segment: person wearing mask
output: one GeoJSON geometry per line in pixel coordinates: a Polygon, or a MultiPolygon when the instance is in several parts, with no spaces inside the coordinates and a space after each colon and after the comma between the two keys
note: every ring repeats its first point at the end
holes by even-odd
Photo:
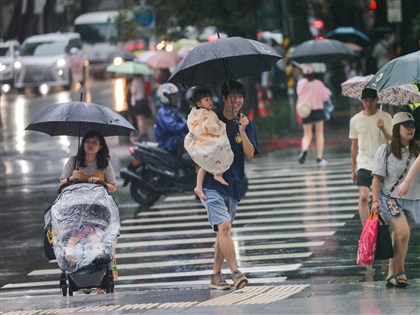
{"type": "Polygon", "coordinates": [[[160,109],[158,110],[154,129],[154,133],[159,146],[160,147],[167,151],[181,156],[184,152],[184,141],[185,137],[188,132],[187,121],[178,110],[177,107],[178,90],[177,86],[171,83],[164,83],[158,87],[157,95],[160,101],[160,109]]]}
{"type": "MultiPolygon", "coordinates": [[[[382,144],[376,152],[372,173],[373,177],[372,192],[372,204],[371,211],[381,215],[384,221],[388,223],[392,231],[394,258],[389,259],[388,273],[386,279],[386,287],[407,287],[409,284],[405,269],[405,261],[407,254],[411,225],[420,223],[420,190],[418,185],[411,185],[406,194],[402,197],[398,195],[397,187],[410,171],[419,155],[420,149],[414,138],[416,126],[413,116],[409,113],[405,112],[397,112],[392,119],[392,141],[388,144],[382,144]]],[[[420,182],[420,173],[416,172],[414,180],[415,184],[420,182]]]]}
{"type": "Polygon", "coordinates": [[[313,129],[315,126],[316,148],[316,160],[318,166],[325,166],[327,163],[323,157],[324,151],[324,122],[325,118],[324,113],[324,103],[328,100],[331,95],[330,90],[319,80],[315,79],[315,75],[313,67],[309,64],[307,64],[302,67],[303,78],[298,81],[296,91],[297,89],[297,104],[307,103],[311,103],[311,112],[309,116],[302,119],[303,125],[303,130],[304,134],[302,140],[301,147],[301,151],[298,157],[298,161],[300,164],[304,164],[313,136],[313,129]]]}

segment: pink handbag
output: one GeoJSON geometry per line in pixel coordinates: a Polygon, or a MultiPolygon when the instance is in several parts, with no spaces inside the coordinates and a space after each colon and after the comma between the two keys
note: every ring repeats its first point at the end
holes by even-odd
{"type": "Polygon", "coordinates": [[[376,246],[378,231],[378,215],[375,213],[371,213],[368,218],[368,219],[365,223],[359,240],[357,256],[357,261],[356,261],[358,265],[372,265],[374,261],[376,250],[376,246]]]}

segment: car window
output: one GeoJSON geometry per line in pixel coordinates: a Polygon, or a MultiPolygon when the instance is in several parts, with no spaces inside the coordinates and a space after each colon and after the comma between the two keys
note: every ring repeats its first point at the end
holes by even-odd
{"type": "Polygon", "coordinates": [[[9,51],[9,47],[0,47],[0,56],[4,57],[5,56],[10,56],[11,54],[10,49],[9,51]]]}
{"type": "Polygon", "coordinates": [[[22,55],[25,56],[45,56],[52,55],[63,54],[65,50],[65,43],[61,41],[51,41],[47,42],[33,42],[25,44],[22,49],[22,55]]]}

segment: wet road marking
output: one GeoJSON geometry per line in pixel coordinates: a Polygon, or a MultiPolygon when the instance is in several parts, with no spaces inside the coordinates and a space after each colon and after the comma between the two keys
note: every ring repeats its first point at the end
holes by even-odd
{"type": "Polygon", "coordinates": [[[246,287],[240,290],[236,290],[230,293],[198,304],[197,307],[210,306],[224,305],[265,304],[269,304],[276,301],[287,298],[293,295],[302,291],[310,285],[291,285],[289,286],[268,286],[250,287],[246,287]]]}
{"type": "MultiPolygon", "coordinates": [[[[184,272],[168,273],[159,273],[139,275],[124,276],[120,276],[116,282],[117,285],[120,285],[119,281],[136,280],[150,280],[176,278],[181,278],[201,276],[205,276],[209,277],[212,273],[211,269],[206,270],[201,270],[184,272]]],[[[280,264],[275,266],[270,265],[254,267],[242,267],[242,271],[250,274],[254,274],[280,272],[291,271],[296,270],[300,268],[301,264],[280,264]]],[[[38,286],[48,286],[52,285],[57,286],[58,280],[54,281],[45,281],[8,284],[2,287],[2,289],[21,288],[25,287],[38,286]]],[[[230,274],[230,270],[226,269],[223,269],[222,272],[227,275],[230,274]]],[[[260,280],[257,279],[266,279],[264,278],[252,278],[252,282],[260,280]]],[[[164,282],[167,284],[170,284],[174,282],[164,282]]],[[[185,281],[185,283],[189,283],[189,281],[185,281]]],[[[58,268],[53,270],[56,271],[58,268]]],[[[260,282],[254,282],[257,283],[262,283],[260,282]]],[[[29,275],[34,275],[30,273],[29,275]]],[[[208,285],[208,280],[206,280],[208,285]]]]}
{"type": "MultiPolygon", "coordinates": [[[[130,222],[122,221],[120,231],[131,231],[166,228],[189,227],[196,226],[194,227],[202,226],[209,230],[209,227],[206,216],[196,216],[196,219],[203,219],[202,222],[191,222],[171,223],[159,224],[137,225],[126,225],[133,223],[131,219],[130,222]]],[[[330,220],[345,219],[347,220],[353,218],[355,214],[328,214],[328,215],[296,216],[285,216],[266,219],[253,219],[251,223],[278,222],[287,222],[287,223],[295,221],[311,221],[330,220]]],[[[235,225],[242,224],[248,224],[250,219],[239,219],[248,216],[256,216],[255,212],[251,213],[242,213],[236,218],[234,223],[235,225]]],[[[257,212],[257,215],[262,216],[269,216],[271,217],[277,214],[290,214],[290,211],[276,211],[274,210],[269,212],[265,211],[257,212]]],[[[328,212],[329,208],[317,208],[319,212],[328,212]]],[[[348,207],[346,208],[341,208],[350,211],[354,211],[354,207],[348,207]]],[[[307,208],[305,213],[313,213],[314,211],[307,208]]],[[[136,219],[138,223],[146,223],[141,219],[136,219]]],[[[192,219],[189,215],[186,219],[192,219]]]]}
{"type": "MultiPolygon", "coordinates": [[[[278,286],[266,286],[246,287],[240,290],[236,290],[227,292],[221,296],[203,301],[187,301],[160,303],[149,303],[127,304],[123,305],[119,304],[104,305],[98,306],[76,307],[66,307],[46,309],[35,309],[5,312],[1,312],[2,315],[32,315],[55,314],[71,314],[75,313],[92,314],[102,312],[122,312],[126,313],[133,310],[135,315],[136,310],[171,309],[177,308],[179,309],[211,307],[222,305],[268,304],[287,298],[301,292],[311,285],[280,285],[278,286]]],[[[115,301],[118,301],[118,296],[116,296],[115,301]]],[[[109,303],[107,300],[102,303],[109,303]]]]}
{"type": "MultiPolygon", "coordinates": [[[[265,231],[269,231],[303,229],[303,230],[311,228],[334,228],[340,227],[345,225],[345,222],[328,222],[326,223],[318,223],[296,224],[277,225],[273,226],[267,224],[264,227],[260,226],[249,227],[241,227],[235,226],[235,231],[238,233],[264,230],[265,231]]],[[[169,231],[163,232],[159,231],[155,232],[133,233],[123,233],[118,237],[121,239],[128,239],[148,237],[173,236],[185,236],[185,230],[181,231],[169,231]]],[[[188,235],[200,235],[205,234],[214,235],[214,232],[206,225],[205,229],[189,230],[188,235]]],[[[277,221],[273,219],[271,222],[268,220],[261,220],[261,222],[252,222],[255,223],[269,223],[273,224],[277,221]]],[[[173,225],[167,228],[174,227],[182,227],[182,223],[181,225],[173,225]]]]}

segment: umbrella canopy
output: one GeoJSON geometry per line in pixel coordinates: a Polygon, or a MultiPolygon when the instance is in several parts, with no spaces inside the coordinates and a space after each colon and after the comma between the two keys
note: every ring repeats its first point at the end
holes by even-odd
{"type": "Polygon", "coordinates": [[[267,45],[257,41],[239,37],[233,37],[220,39],[207,43],[201,44],[190,51],[187,56],[183,58],[175,69],[168,81],[175,83],[180,83],[189,86],[199,85],[211,83],[220,83],[238,79],[246,76],[258,74],[265,71],[270,71],[281,57],[274,49],[267,45]]]}
{"type": "Polygon", "coordinates": [[[170,52],[162,50],[156,50],[152,51],[148,51],[143,53],[138,56],[137,60],[146,64],[153,68],[157,69],[172,68],[176,66],[181,59],[175,52],[170,52]]]}
{"type": "Polygon", "coordinates": [[[367,85],[367,87],[380,91],[387,88],[399,86],[405,84],[411,84],[420,83],[420,50],[394,59],[390,61],[381,68],[373,77],[367,85]]]}
{"type": "Polygon", "coordinates": [[[59,103],[51,105],[44,109],[25,129],[42,132],[54,136],[66,135],[69,136],[78,136],[79,138],[87,132],[91,130],[99,131],[104,136],[115,136],[120,135],[127,136],[136,129],[123,117],[105,106],[92,103],[80,102],[67,102],[65,103],[59,103]]]}
{"type": "Polygon", "coordinates": [[[111,64],[105,69],[109,72],[119,73],[124,74],[133,74],[146,75],[150,75],[153,73],[149,66],[145,64],[138,63],[129,61],[127,61],[119,65],[111,64]]]}
{"type": "Polygon", "coordinates": [[[370,43],[370,39],[367,35],[353,27],[339,27],[326,34],[325,33],[325,38],[329,38],[334,39],[345,42],[350,42],[360,44],[362,45],[370,43]]]}
{"type": "MultiPolygon", "coordinates": [[[[407,84],[392,88],[389,88],[378,92],[379,103],[393,105],[402,105],[407,104],[413,102],[420,102],[420,93],[411,85],[407,84]]],[[[367,76],[357,76],[350,79],[346,81],[341,84],[342,90],[342,95],[357,99],[361,101],[362,92],[366,85],[371,79],[374,75],[369,75],[367,76]]]]}
{"type": "Polygon", "coordinates": [[[354,52],[343,43],[339,41],[330,39],[324,39],[322,40],[312,40],[306,41],[299,45],[294,48],[289,55],[289,58],[300,63],[324,62],[325,63],[332,61],[336,61],[348,58],[351,58],[356,56],[354,52]]]}

